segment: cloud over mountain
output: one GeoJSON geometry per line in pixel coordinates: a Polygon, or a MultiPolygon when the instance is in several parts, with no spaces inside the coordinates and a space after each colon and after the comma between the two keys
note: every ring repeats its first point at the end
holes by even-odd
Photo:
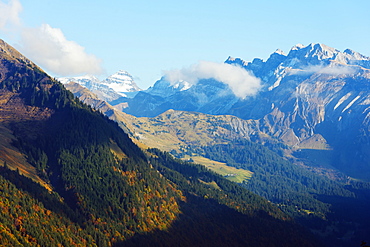
{"type": "Polygon", "coordinates": [[[256,94],[261,87],[261,83],[260,79],[254,76],[246,70],[240,67],[228,64],[222,63],[218,63],[206,61],[200,61],[200,62],[189,67],[178,70],[164,71],[164,75],[165,79],[171,83],[175,83],[182,80],[188,82],[192,84],[196,84],[199,80],[204,79],[210,79],[212,78],[223,83],[227,84],[237,97],[244,98],[248,96],[252,96],[256,94]]]}
{"type": "Polygon", "coordinates": [[[309,74],[318,73],[328,75],[337,76],[343,74],[348,74],[355,73],[356,69],[355,67],[346,66],[334,64],[331,64],[327,66],[323,65],[312,65],[306,66],[302,68],[299,70],[294,70],[290,71],[290,74],[296,74],[300,75],[305,74],[309,74]]]}

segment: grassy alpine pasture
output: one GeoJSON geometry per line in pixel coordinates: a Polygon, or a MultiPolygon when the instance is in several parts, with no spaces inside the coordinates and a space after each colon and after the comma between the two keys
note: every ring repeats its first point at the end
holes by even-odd
{"type": "Polygon", "coordinates": [[[215,161],[204,157],[198,156],[191,156],[187,155],[183,160],[187,160],[191,159],[196,163],[206,166],[209,169],[225,177],[229,180],[234,182],[241,183],[244,181],[248,180],[252,177],[253,173],[250,171],[243,169],[237,169],[237,168],[226,165],[226,163],[215,161]]]}

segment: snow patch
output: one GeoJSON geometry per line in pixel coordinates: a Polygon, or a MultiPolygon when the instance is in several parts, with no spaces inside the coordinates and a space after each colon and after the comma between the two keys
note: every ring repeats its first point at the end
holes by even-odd
{"type": "Polygon", "coordinates": [[[270,91],[279,86],[282,79],[282,77],[278,77],[274,84],[267,89],[270,91]]]}
{"type": "Polygon", "coordinates": [[[294,46],[293,46],[291,50],[297,50],[301,49],[305,47],[303,44],[298,44],[294,46]]]}
{"type": "Polygon", "coordinates": [[[367,98],[360,103],[360,105],[370,105],[370,96],[367,97],[367,98]]]}
{"type": "Polygon", "coordinates": [[[343,109],[342,114],[344,112],[352,106],[360,97],[361,96],[356,96],[355,99],[354,99],[343,109]]]}
{"type": "Polygon", "coordinates": [[[346,95],[342,97],[334,107],[334,111],[335,110],[345,101],[351,96],[351,93],[347,93],[346,95]]]}
{"type": "Polygon", "coordinates": [[[180,80],[180,81],[174,84],[173,86],[173,88],[178,89],[180,90],[178,91],[185,91],[192,87],[192,86],[189,82],[182,80],[180,80]]]}
{"type": "Polygon", "coordinates": [[[281,49],[277,49],[274,53],[281,55],[285,55],[284,56],[286,55],[281,49]]]}

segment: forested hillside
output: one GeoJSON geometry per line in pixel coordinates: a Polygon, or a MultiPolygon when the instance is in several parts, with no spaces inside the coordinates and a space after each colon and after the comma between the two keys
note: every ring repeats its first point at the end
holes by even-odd
{"type": "Polygon", "coordinates": [[[230,166],[250,170],[253,174],[250,179],[243,182],[241,186],[275,203],[282,210],[293,217],[315,233],[324,237],[327,245],[352,246],[352,239],[366,239],[370,230],[368,223],[370,219],[366,206],[369,202],[370,194],[369,183],[358,181],[348,180],[345,184],[311,172],[305,168],[292,163],[263,145],[244,140],[232,143],[201,147],[195,150],[210,159],[223,162],[230,166]]]}
{"type": "Polygon", "coordinates": [[[150,150],[145,153],[134,144],[117,124],[78,100],[58,82],[51,78],[35,65],[5,43],[0,43],[0,91],[1,97],[0,112],[1,128],[12,133],[10,139],[0,146],[2,153],[10,145],[12,149],[26,157],[27,163],[22,166],[10,154],[1,156],[0,188],[0,243],[5,246],[110,246],[114,245],[187,246],[266,246],[316,246],[309,233],[297,226],[292,219],[268,201],[232,183],[202,167],[174,160],[168,155],[156,150],[150,150]],[[22,173],[24,166],[34,167],[33,173],[22,173]],[[26,178],[23,174],[33,179],[26,178]]]}

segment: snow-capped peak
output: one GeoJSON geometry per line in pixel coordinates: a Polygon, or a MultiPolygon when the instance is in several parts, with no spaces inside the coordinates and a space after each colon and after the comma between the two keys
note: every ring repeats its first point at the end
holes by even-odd
{"type": "Polygon", "coordinates": [[[303,44],[298,44],[294,46],[290,49],[293,50],[298,50],[305,47],[303,44]]]}
{"type": "Polygon", "coordinates": [[[306,55],[311,56],[313,56],[311,57],[317,56],[319,60],[328,59],[332,58],[337,54],[341,52],[331,47],[327,46],[326,45],[317,43],[318,44],[311,44],[309,45],[311,49],[309,54],[306,55]]]}
{"type": "Polygon", "coordinates": [[[278,49],[273,53],[277,54],[286,56],[284,55],[286,55],[281,49],[278,49]]]}
{"type": "Polygon", "coordinates": [[[357,52],[350,49],[346,49],[343,53],[346,55],[351,56],[352,59],[355,60],[370,60],[370,57],[365,56],[357,52]]]}
{"type": "Polygon", "coordinates": [[[121,70],[116,73],[110,76],[106,80],[101,81],[96,77],[91,75],[87,75],[75,77],[66,78],[57,78],[61,83],[66,84],[72,81],[77,83],[87,88],[98,95],[102,99],[108,101],[108,102],[122,97],[131,97],[126,93],[133,93],[141,90],[136,84],[132,76],[128,72],[121,70]]]}
{"type": "Polygon", "coordinates": [[[122,70],[119,70],[118,72],[108,77],[105,81],[108,83],[110,82],[114,82],[114,83],[118,81],[124,82],[127,81],[133,81],[133,77],[126,71],[122,70]]]}
{"type": "Polygon", "coordinates": [[[248,65],[249,62],[245,61],[240,58],[236,58],[229,56],[227,60],[226,59],[225,63],[230,64],[238,64],[238,65],[243,67],[248,65]]]}
{"type": "Polygon", "coordinates": [[[189,89],[189,88],[193,85],[188,82],[183,80],[178,81],[177,83],[173,84],[173,88],[178,89],[180,91],[184,91],[189,89]]]}
{"type": "Polygon", "coordinates": [[[140,91],[142,90],[138,87],[134,81],[133,77],[126,71],[122,70],[121,70],[116,73],[108,77],[108,78],[101,82],[102,84],[106,85],[111,88],[118,93],[131,92],[140,91]]]}
{"type": "Polygon", "coordinates": [[[312,43],[306,46],[299,44],[293,47],[290,52],[289,51],[288,57],[292,59],[295,58],[301,59],[305,58],[314,59],[315,61],[319,61],[329,59],[334,59],[340,51],[330,47],[323,44],[317,43],[316,44],[312,43]]]}

